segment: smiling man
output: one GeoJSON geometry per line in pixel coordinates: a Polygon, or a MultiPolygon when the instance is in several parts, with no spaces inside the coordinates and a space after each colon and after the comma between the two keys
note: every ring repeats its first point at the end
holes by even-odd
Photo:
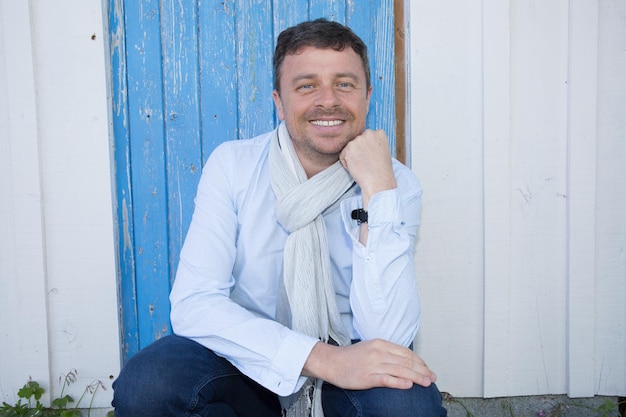
{"type": "Polygon", "coordinates": [[[196,199],[196,208],[183,248],[171,297],[173,335],[164,337],[138,353],[125,366],[115,384],[114,404],[116,416],[294,416],[301,417],[338,416],[446,416],[432,370],[410,348],[419,326],[420,307],[413,261],[413,250],[420,217],[421,189],[412,171],[391,157],[385,131],[365,128],[372,90],[366,46],[350,29],[338,23],[318,20],[293,26],[280,34],[274,56],[274,102],[282,122],[276,130],[252,139],[228,142],[215,149],[204,167],[196,199]]]}

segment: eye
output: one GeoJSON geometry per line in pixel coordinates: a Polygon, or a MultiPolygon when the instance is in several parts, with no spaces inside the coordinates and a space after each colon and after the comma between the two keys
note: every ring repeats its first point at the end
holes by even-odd
{"type": "Polygon", "coordinates": [[[343,91],[350,91],[354,89],[355,87],[353,83],[345,81],[346,82],[340,82],[337,84],[337,88],[343,91]]]}
{"type": "Polygon", "coordinates": [[[313,89],[314,88],[313,84],[307,83],[308,84],[303,84],[298,86],[297,89],[299,91],[308,91],[313,89]]]}

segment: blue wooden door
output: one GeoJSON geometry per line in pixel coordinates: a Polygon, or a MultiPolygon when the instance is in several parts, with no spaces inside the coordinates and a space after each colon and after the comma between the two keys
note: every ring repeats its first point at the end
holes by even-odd
{"type": "Polygon", "coordinates": [[[349,25],[369,46],[374,92],[368,121],[369,127],[384,128],[390,137],[390,146],[395,149],[394,58],[394,5],[392,0],[236,0],[219,1],[182,0],[108,0],[112,78],[112,114],[114,138],[119,252],[119,299],[123,362],[151,342],[170,332],[168,296],[177,266],[179,252],[193,211],[193,201],[203,162],[217,145],[224,141],[250,137],[273,129],[277,122],[272,99],[272,55],[276,37],[284,29],[302,21],[322,17],[349,25]]]}

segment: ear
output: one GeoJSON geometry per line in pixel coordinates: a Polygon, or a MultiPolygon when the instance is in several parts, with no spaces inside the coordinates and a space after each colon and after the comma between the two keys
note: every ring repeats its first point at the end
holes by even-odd
{"type": "Polygon", "coordinates": [[[284,122],[285,117],[283,108],[282,101],[279,94],[275,89],[272,94],[273,99],[277,110],[279,119],[284,122]]]}
{"type": "Polygon", "coordinates": [[[370,103],[372,95],[373,88],[374,87],[370,86],[367,91],[366,95],[366,99],[367,105],[366,104],[367,113],[369,113],[370,103]]]}

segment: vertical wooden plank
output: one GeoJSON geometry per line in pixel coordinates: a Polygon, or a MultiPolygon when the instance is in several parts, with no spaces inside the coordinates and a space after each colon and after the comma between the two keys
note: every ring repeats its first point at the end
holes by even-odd
{"type": "Polygon", "coordinates": [[[394,53],[395,32],[393,0],[378,0],[374,8],[375,24],[374,29],[375,38],[370,41],[374,46],[373,50],[374,62],[372,68],[372,77],[376,86],[372,99],[374,103],[372,126],[384,129],[387,133],[392,153],[395,157],[396,141],[396,112],[395,108],[396,100],[395,92],[394,53]]]}
{"type": "Polygon", "coordinates": [[[407,149],[409,144],[409,140],[408,136],[410,119],[407,115],[407,87],[408,87],[406,66],[407,64],[405,43],[408,41],[406,30],[408,26],[406,18],[405,0],[394,0],[394,52],[395,108],[395,127],[396,137],[395,154],[397,159],[401,162],[410,166],[407,149]]]}
{"type": "Polygon", "coordinates": [[[568,229],[568,290],[567,353],[567,392],[570,397],[589,397],[595,395],[594,371],[595,297],[595,264],[596,148],[596,122],[598,35],[598,0],[582,2],[569,0],[569,7],[568,142],[568,185],[567,189],[568,229]]]}
{"type": "Polygon", "coordinates": [[[205,161],[218,144],[227,140],[233,140],[238,137],[237,122],[238,93],[237,88],[237,55],[235,37],[235,0],[227,0],[217,5],[212,2],[198,2],[199,40],[199,64],[200,78],[199,82],[201,109],[202,161],[205,161]]]}
{"type": "MultiPolygon", "coordinates": [[[[0,0],[0,279],[0,388],[0,402],[5,401],[13,404],[18,400],[17,391],[29,377],[45,383],[50,381],[50,364],[51,358],[48,340],[48,317],[46,297],[45,242],[42,208],[43,203],[40,160],[39,125],[37,114],[37,90],[35,85],[32,15],[30,3],[0,0]]],[[[41,400],[47,402],[49,398],[49,389],[41,400]]]]}
{"type": "Polygon", "coordinates": [[[566,323],[567,229],[566,219],[567,169],[567,96],[568,10],[566,2],[538,2],[530,1],[510,2],[512,20],[511,25],[511,193],[511,288],[509,301],[510,327],[510,372],[516,378],[510,378],[509,387],[501,387],[501,395],[535,395],[547,392],[566,392],[566,323]]]}
{"type": "Polygon", "coordinates": [[[415,346],[438,375],[440,388],[459,396],[482,396],[483,348],[484,298],[483,245],[483,159],[482,60],[479,52],[482,44],[481,3],[458,0],[451,2],[411,2],[410,14],[411,84],[412,167],[424,188],[423,209],[415,262],[422,303],[422,318],[415,346]]]}
{"type": "Polygon", "coordinates": [[[361,37],[368,47],[373,90],[368,119],[368,127],[374,129],[384,129],[388,135],[390,147],[395,156],[395,101],[394,52],[394,23],[393,0],[368,0],[370,1],[348,2],[346,24],[353,29],[355,33],[361,37]]]}
{"type": "MultiPolygon", "coordinates": [[[[273,37],[274,41],[271,50],[273,54],[279,34],[287,28],[298,24],[305,21],[310,20],[309,6],[309,2],[295,7],[288,2],[280,0],[274,0],[273,5],[273,37]]],[[[275,120],[276,126],[280,122],[276,113],[275,120]]],[[[273,76],[273,67],[272,69],[272,78],[273,76]]]]}
{"type": "Polygon", "coordinates": [[[595,346],[594,350],[595,370],[595,392],[602,395],[613,395],[626,396],[626,206],[626,176],[623,171],[626,166],[626,77],[626,26],[623,21],[626,14],[626,2],[619,0],[599,1],[597,98],[596,171],[595,262],[596,268],[595,291],[595,346]]]}
{"type": "Polygon", "coordinates": [[[510,48],[509,17],[510,9],[508,1],[488,0],[482,2],[483,130],[484,271],[484,343],[483,394],[486,398],[501,395],[511,378],[509,363],[510,359],[510,314],[509,309],[511,286],[510,262],[511,258],[510,225],[511,198],[510,187],[510,159],[511,145],[510,141],[511,95],[509,80],[510,74],[510,48]]]}
{"type": "Polygon", "coordinates": [[[139,347],[141,348],[170,331],[169,324],[169,274],[167,189],[163,108],[163,81],[161,71],[160,15],[158,0],[143,0],[125,3],[126,52],[127,56],[130,150],[132,165],[133,216],[135,241],[136,283],[139,347]]]}
{"type": "Polygon", "coordinates": [[[114,160],[116,187],[117,239],[118,245],[118,295],[121,345],[122,364],[139,350],[139,343],[136,284],[134,242],[134,227],[130,148],[130,132],[129,128],[127,71],[126,62],[126,31],[124,25],[124,0],[110,0],[108,8],[109,14],[110,47],[112,94],[112,126],[115,143],[114,150],[114,160]]]}
{"type": "MultiPolygon", "coordinates": [[[[40,167],[41,171],[45,238],[46,298],[48,313],[48,344],[50,351],[50,386],[46,388],[54,399],[62,390],[57,377],[73,368],[78,370],[76,383],[64,391],[76,399],[87,385],[97,378],[110,387],[109,375],[116,375],[119,369],[118,342],[119,327],[116,321],[115,250],[112,215],[110,146],[107,101],[107,83],[102,16],[103,6],[100,0],[77,1],[70,9],[48,2],[30,2],[36,91],[40,167]]],[[[106,389],[94,398],[93,407],[109,406],[111,389],[106,389]]]]}
{"type": "Polygon", "coordinates": [[[166,145],[166,154],[168,225],[169,278],[172,283],[177,270],[179,255],[194,208],[193,199],[200,176],[202,164],[202,147],[200,135],[199,93],[198,22],[196,2],[180,2],[173,0],[163,0],[161,4],[161,25],[164,102],[166,145]]]}
{"type": "Polygon", "coordinates": [[[274,43],[272,21],[272,0],[244,0],[236,3],[236,32],[237,54],[238,108],[238,137],[243,138],[249,138],[273,129],[275,125],[275,112],[271,95],[273,90],[272,77],[272,60],[274,43]]]}
{"type": "Polygon", "coordinates": [[[274,0],[273,5],[273,10],[274,44],[272,47],[272,53],[273,53],[278,35],[284,30],[299,23],[310,19],[309,6],[309,2],[295,7],[291,4],[282,0],[274,0]]]}
{"type": "Polygon", "coordinates": [[[309,19],[312,20],[319,18],[324,18],[344,24],[346,23],[346,3],[349,1],[343,0],[309,0],[309,19]]]}

